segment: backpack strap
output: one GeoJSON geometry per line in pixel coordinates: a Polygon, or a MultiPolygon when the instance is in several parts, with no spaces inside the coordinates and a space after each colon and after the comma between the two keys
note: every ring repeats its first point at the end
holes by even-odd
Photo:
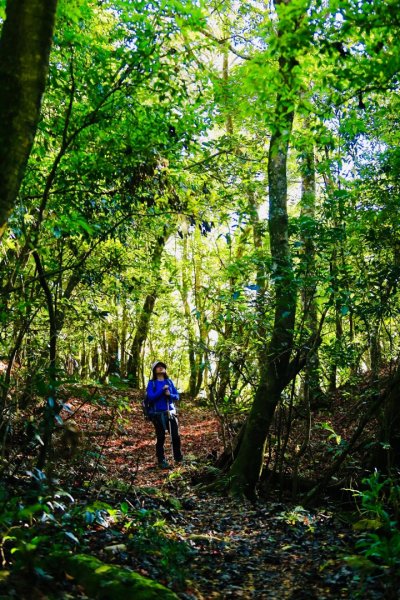
{"type": "MultiPolygon", "coordinates": [[[[145,395],[144,402],[148,405],[149,403],[149,399],[147,393],[147,391],[145,395]]],[[[156,385],[154,380],[152,380],[152,383],[153,391],[154,393],[156,389],[156,385]]]]}

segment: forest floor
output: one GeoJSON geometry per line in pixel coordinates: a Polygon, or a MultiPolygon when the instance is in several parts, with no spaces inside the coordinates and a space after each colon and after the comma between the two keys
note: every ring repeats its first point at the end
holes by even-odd
{"type": "MultiPolygon", "coordinates": [[[[78,393],[68,399],[76,423],[83,432],[82,448],[73,457],[59,460],[52,475],[57,488],[67,490],[73,500],[67,546],[77,552],[86,552],[107,563],[127,567],[170,588],[183,600],[222,598],[238,598],[283,599],[368,598],[372,600],[389,597],[384,581],[377,575],[360,576],[350,565],[348,557],[354,554],[355,533],[346,521],[342,507],[327,501],[323,508],[307,510],[271,493],[255,503],[243,503],[208,491],[194,483],[213,470],[209,460],[211,454],[222,450],[219,422],[209,410],[192,406],[183,407],[180,412],[180,427],[185,463],[166,471],[159,470],[155,462],[153,425],[143,419],[140,404],[140,392],[105,389],[95,403],[85,404],[78,393]]],[[[88,598],[83,587],[66,571],[65,578],[54,580],[36,568],[36,580],[23,583],[12,577],[0,589],[0,598],[88,598]]],[[[167,440],[167,455],[171,451],[167,440]]]]}

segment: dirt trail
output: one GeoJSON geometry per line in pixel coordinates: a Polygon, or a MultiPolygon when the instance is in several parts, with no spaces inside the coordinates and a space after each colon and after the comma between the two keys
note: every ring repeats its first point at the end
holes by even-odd
{"type": "MultiPolygon", "coordinates": [[[[160,557],[152,557],[145,553],[123,553],[112,558],[115,563],[126,565],[173,588],[183,600],[207,600],[211,598],[307,599],[356,598],[352,571],[347,565],[343,557],[351,552],[353,540],[351,531],[334,518],[332,509],[309,512],[295,506],[274,501],[244,504],[199,491],[191,482],[193,475],[212,450],[221,451],[221,443],[218,422],[214,416],[205,410],[187,406],[180,410],[180,423],[183,451],[188,460],[186,465],[170,471],[160,471],[155,465],[155,440],[153,426],[142,417],[139,392],[127,392],[131,400],[131,413],[121,413],[117,421],[110,416],[110,411],[100,411],[95,407],[84,408],[76,420],[95,442],[94,446],[101,450],[100,472],[96,475],[95,484],[99,489],[99,499],[109,500],[113,484],[129,486],[126,497],[135,506],[160,512],[169,529],[171,540],[187,542],[191,554],[181,566],[186,578],[178,584],[173,574],[165,574],[159,565],[160,557]],[[103,443],[112,428],[114,433],[103,443]],[[108,485],[102,492],[102,481],[108,485]]],[[[361,597],[373,600],[384,597],[376,585],[363,591],[361,597]]],[[[99,533],[96,544],[99,556],[105,560],[101,546],[110,543],[109,535],[99,533]]],[[[122,532],[118,544],[125,540],[122,532]]]]}

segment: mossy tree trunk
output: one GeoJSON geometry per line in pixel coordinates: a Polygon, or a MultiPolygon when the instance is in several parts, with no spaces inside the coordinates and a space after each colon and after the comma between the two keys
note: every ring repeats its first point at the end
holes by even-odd
{"type": "Polygon", "coordinates": [[[158,293],[157,289],[153,289],[146,297],[138,318],[136,332],[132,344],[127,366],[127,374],[132,386],[136,388],[139,386],[140,376],[140,359],[143,346],[147,338],[149,331],[151,317],[153,312],[158,293]]]}
{"type": "Polygon", "coordinates": [[[54,26],[57,0],[7,0],[6,9],[6,19],[3,25],[0,43],[0,220],[0,238],[4,231],[9,217],[13,209],[31,150],[39,118],[41,98],[44,91],[48,68],[50,50],[54,26]]]}
{"type": "MultiPolygon", "coordinates": [[[[278,22],[279,59],[279,73],[280,85],[277,93],[268,160],[269,208],[268,222],[272,263],[272,275],[275,291],[275,300],[274,323],[271,338],[262,351],[259,383],[237,456],[229,471],[229,491],[234,495],[254,497],[256,487],[263,468],[267,435],[283,390],[288,382],[289,365],[292,351],[296,311],[296,293],[289,242],[287,202],[287,160],[294,115],[295,93],[294,81],[295,75],[293,70],[298,64],[291,48],[281,40],[283,33],[283,23],[278,22]]],[[[290,23],[294,35],[304,17],[305,6],[301,11],[293,11],[290,21],[286,15],[284,25],[286,30],[290,23]]],[[[289,4],[290,0],[275,0],[276,8],[281,4],[289,4]]]]}
{"type": "Polygon", "coordinates": [[[295,319],[296,297],[288,238],[287,193],[287,183],[286,168],[289,138],[293,120],[293,112],[282,115],[280,108],[282,99],[278,97],[276,110],[280,125],[270,140],[268,173],[269,183],[269,225],[271,254],[273,259],[275,292],[275,310],[273,331],[269,346],[265,348],[260,380],[238,455],[230,470],[231,486],[234,493],[244,494],[249,497],[253,495],[262,470],[267,436],[286,378],[292,347],[295,319]]]}

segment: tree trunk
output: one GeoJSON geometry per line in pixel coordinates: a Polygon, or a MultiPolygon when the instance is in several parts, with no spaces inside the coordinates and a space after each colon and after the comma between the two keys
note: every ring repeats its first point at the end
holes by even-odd
{"type": "Polygon", "coordinates": [[[376,380],[379,376],[379,371],[381,366],[382,360],[382,355],[380,343],[380,322],[376,322],[371,325],[370,331],[369,341],[370,345],[370,353],[371,373],[374,380],[376,380]]]}
{"type": "Polygon", "coordinates": [[[43,444],[40,449],[37,465],[38,470],[43,468],[51,448],[52,436],[55,424],[55,417],[59,412],[59,408],[56,399],[57,385],[56,381],[57,373],[57,332],[56,315],[52,293],[49,287],[41,261],[36,249],[33,254],[39,277],[39,281],[44,293],[46,301],[49,319],[49,374],[48,395],[44,411],[43,424],[43,444]]]}
{"type": "MultiPolygon", "coordinates": [[[[300,164],[302,186],[301,195],[301,235],[304,251],[303,255],[304,283],[301,294],[305,326],[307,330],[307,337],[317,335],[318,327],[317,305],[315,298],[316,285],[315,278],[315,247],[313,239],[316,203],[315,163],[313,142],[305,139],[300,164]]],[[[324,396],[320,383],[318,350],[308,356],[304,378],[304,393],[305,403],[313,408],[317,408],[324,396]]],[[[306,119],[304,125],[306,137],[310,121],[306,119]]]]}
{"type": "Polygon", "coordinates": [[[121,322],[120,347],[120,370],[122,375],[124,376],[126,375],[127,361],[127,357],[126,344],[128,332],[128,310],[126,298],[123,299],[122,314],[121,322]]]}
{"type": "MultiPolygon", "coordinates": [[[[283,389],[287,383],[289,362],[292,350],[296,310],[296,288],[294,280],[289,241],[287,203],[287,160],[294,115],[295,94],[293,69],[298,65],[296,58],[291,54],[292,49],[281,40],[279,62],[279,90],[277,94],[268,159],[269,209],[268,221],[272,262],[272,275],[275,291],[275,309],[273,329],[270,342],[264,349],[259,383],[238,454],[229,471],[229,489],[232,494],[254,498],[256,486],[263,468],[266,442],[270,426],[283,389]]],[[[291,25],[295,33],[304,16],[303,9],[293,12],[291,25]]],[[[284,33],[278,21],[278,42],[284,33]]],[[[291,0],[275,0],[276,6],[282,3],[289,4],[291,0]]],[[[288,17],[285,16],[285,31],[288,26],[288,17]]]]}
{"type": "Polygon", "coordinates": [[[106,359],[107,369],[106,367],[105,379],[111,375],[120,373],[120,367],[118,357],[119,342],[117,333],[115,329],[107,330],[106,336],[107,342],[106,359]]]}
{"type": "Polygon", "coordinates": [[[7,221],[13,209],[31,150],[40,114],[40,104],[46,81],[50,50],[54,26],[57,0],[8,0],[6,7],[6,19],[3,26],[0,42],[0,212],[0,238],[4,232],[7,221]]]}
{"type": "Polygon", "coordinates": [[[205,300],[202,287],[203,283],[203,268],[204,270],[203,259],[204,256],[201,252],[201,233],[198,226],[194,233],[194,241],[193,262],[195,283],[194,288],[194,294],[198,332],[198,340],[196,352],[196,370],[197,374],[196,378],[195,397],[198,395],[202,386],[206,363],[206,350],[207,344],[206,342],[209,329],[209,325],[206,323],[205,306],[205,300]],[[198,252],[195,251],[197,247],[198,252]]]}
{"type": "Polygon", "coordinates": [[[254,495],[255,487],[262,472],[267,436],[276,408],[281,396],[291,353],[296,309],[296,293],[293,278],[288,236],[287,195],[287,187],[286,166],[289,140],[293,119],[293,112],[283,116],[281,112],[282,97],[278,96],[276,114],[279,126],[271,138],[269,153],[268,178],[269,182],[269,225],[271,252],[274,265],[275,293],[275,316],[272,337],[268,347],[263,349],[263,364],[260,381],[250,413],[238,455],[231,468],[229,474],[232,480],[232,491],[250,497],[254,495]]]}
{"type": "Polygon", "coordinates": [[[151,317],[153,312],[157,296],[157,292],[155,289],[147,295],[138,319],[137,326],[128,361],[127,372],[128,370],[128,377],[133,387],[138,387],[140,379],[140,360],[142,349],[148,335],[151,317]]]}
{"type": "Polygon", "coordinates": [[[196,394],[197,370],[195,347],[195,336],[192,319],[192,315],[189,302],[189,293],[190,285],[188,269],[189,260],[188,253],[188,233],[183,233],[182,252],[182,280],[181,293],[185,317],[188,340],[188,353],[190,373],[188,392],[191,398],[195,398],[196,394]]]}
{"type": "MultiPolygon", "coordinates": [[[[296,304],[296,294],[292,268],[288,236],[287,193],[287,175],[286,171],[289,140],[293,121],[293,112],[288,113],[284,109],[284,100],[281,94],[277,97],[276,114],[276,129],[271,138],[269,152],[268,177],[269,185],[269,229],[275,291],[275,308],[274,325],[271,340],[265,351],[260,381],[251,410],[238,455],[229,472],[232,481],[231,488],[234,493],[244,494],[249,497],[254,496],[256,485],[262,472],[266,440],[273,417],[282,392],[292,349],[296,304]]],[[[281,69],[287,68],[281,60],[281,69]]]]}
{"type": "Polygon", "coordinates": [[[332,254],[332,258],[330,264],[330,268],[331,286],[333,290],[335,317],[335,338],[331,363],[329,367],[328,380],[328,392],[331,393],[335,392],[337,387],[337,367],[338,357],[342,343],[343,333],[342,320],[340,312],[340,302],[339,293],[338,274],[337,251],[335,247],[332,254]]]}
{"type": "Polygon", "coordinates": [[[91,356],[92,370],[90,374],[90,375],[96,379],[100,378],[101,366],[101,359],[100,361],[101,353],[101,348],[100,344],[95,344],[92,349],[91,352],[91,356]]]}
{"type": "Polygon", "coordinates": [[[132,344],[130,354],[127,365],[127,375],[130,380],[132,387],[138,387],[140,382],[140,369],[142,349],[148,336],[150,322],[160,287],[160,282],[157,278],[160,268],[163,250],[168,240],[170,233],[168,229],[162,236],[158,237],[152,253],[151,262],[151,271],[157,276],[146,297],[138,318],[136,330],[132,344]]]}

